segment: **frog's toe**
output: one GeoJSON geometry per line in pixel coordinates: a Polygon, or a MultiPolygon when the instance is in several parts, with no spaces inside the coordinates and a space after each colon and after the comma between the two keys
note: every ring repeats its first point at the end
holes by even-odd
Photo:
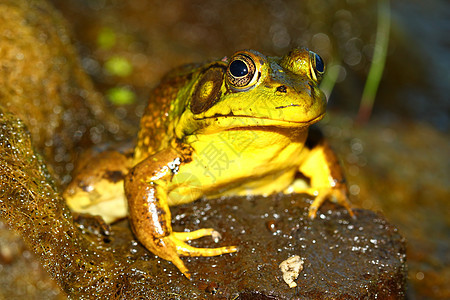
{"type": "Polygon", "coordinates": [[[325,195],[321,193],[315,198],[313,202],[310,206],[308,210],[308,214],[309,218],[313,219],[315,218],[320,207],[324,202],[326,199],[326,195],[325,195]]]}
{"type": "Polygon", "coordinates": [[[339,200],[336,202],[344,207],[345,207],[349,214],[352,218],[356,218],[355,213],[354,213],[350,203],[347,197],[343,198],[345,199],[339,200]]]}
{"type": "Polygon", "coordinates": [[[170,260],[179,270],[182,274],[186,276],[186,278],[190,280],[191,279],[191,275],[188,269],[185,265],[183,261],[177,256],[173,256],[170,260]]]}
{"type": "Polygon", "coordinates": [[[215,248],[195,248],[185,243],[182,239],[186,239],[187,240],[201,237],[202,236],[213,234],[214,230],[212,229],[201,229],[190,233],[194,235],[188,235],[189,233],[172,232],[169,236],[164,237],[162,240],[163,244],[167,245],[167,248],[154,250],[154,253],[165,259],[170,261],[189,279],[191,278],[191,274],[179,256],[215,256],[223,254],[236,252],[238,249],[234,246],[215,248]]]}
{"type": "Polygon", "coordinates": [[[308,215],[311,219],[315,218],[319,209],[324,202],[328,199],[335,203],[341,205],[346,208],[350,216],[354,218],[355,217],[346,193],[339,189],[325,189],[317,192],[319,193],[309,208],[308,215]]]}
{"type": "Polygon", "coordinates": [[[337,188],[335,189],[331,189],[329,193],[331,201],[345,207],[349,214],[353,219],[355,217],[354,213],[351,207],[351,205],[346,192],[341,189],[337,188]]]}
{"type": "Polygon", "coordinates": [[[175,244],[177,253],[178,255],[187,256],[215,256],[235,252],[239,249],[235,246],[230,246],[215,248],[199,248],[193,247],[185,243],[184,241],[174,239],[171,241],[175,244]]]}
{"type": "Polygon", "coordinates": [[[203,228],[198,230],[189,232],[172,232],[173,236],[177,239],[183,241],[187,241],[197,239],[206,236],[212,236],[216,242],[217,242],[220,237],[220,233],[219,233],[212,228],[203,228]]]}

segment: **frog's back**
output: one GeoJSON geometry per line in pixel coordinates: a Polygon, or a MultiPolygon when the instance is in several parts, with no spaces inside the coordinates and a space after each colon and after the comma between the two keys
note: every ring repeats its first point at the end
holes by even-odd
{"type": "Polygon", "coordinates": [[[191,80],[194,73],[199,66],[198,64],[188,64],[175,69],[169,73],[163,78],[158,86],[151,93],[147,106],[141,119],[137,145],[135,149],[135,162],[139,162],[151,155],[167,147],[170,140],[174,138],[173,132],[170,128],[170,124],[174,123],[179,115],[178,109],[184,104],[179,103],[175,103],[179,91],[191,80]]]}

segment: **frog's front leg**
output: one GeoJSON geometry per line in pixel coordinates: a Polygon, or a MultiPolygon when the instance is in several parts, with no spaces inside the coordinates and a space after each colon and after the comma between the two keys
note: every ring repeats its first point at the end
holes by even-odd
{"type": "Polygon", "coordinates": [[[173,176],[177,171],[182,161],[181,157],[172,150],[169,150],[160,152],[155,155],[149,157],[137,165],[130,171],[125,180],[125,191],[128,201],[130,221],[134,232],[139,241],[149,250],[160,257],[170,261],[188,278],[190,278],[190,273],[182,261],[179,256],[213,256],[237,251],[237,247],[205,248],[196,248],[188,245],[184,241],[198,238],[203,236],[215,234],[213,229],[202,229],[191,232],[173,232],[171,224],[171,215],[168,203],[168,187],[173,176]]]}
{"type": "Polygon", "coordinates": [[[307,193],[316,198],[310,206],[308,216],[314,219],[318,210],[325,200],[329,199],[332,201],[344,206],[352,217],[354,216],[348,197],[347,188],[343,174],[337,158],[335,154],[330,147],[325,141],[322,141],[311,149],[305,148],[305,157],[303,162],[299,168],[300,172],[310,179],[310,188],[293,189],[297,192],[307,193]]]}

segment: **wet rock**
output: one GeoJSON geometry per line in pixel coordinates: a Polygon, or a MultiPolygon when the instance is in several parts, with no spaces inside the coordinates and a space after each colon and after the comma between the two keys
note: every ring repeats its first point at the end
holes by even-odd
{"type": "MultiPolygon", "coordinates": [[[[357,218],[351,219],[345,210],[330,204],[323,206],[316,220],[310,220],[307,216],[308,199],[301,195],[264,197],[223,199],[209,202],[204,201],[174,209],[174,213],[179,215],[175,229],[186,227],[192,229],[204,227],[214,227],[222,233],[223,239],[219,245],[239,245],[239,253],[213,258],[188,258],[187,265],[193,274],[195,284],[200,285],[196,282],[216,283],[220,287],[216,289],[216,297],[220,295],[230,299],[234,295],[255,295],[285,299],[296,297],[312,299],[355,299],[372,298],[376,296],[380,299],[400,299],[404,297],[405,279],[405,241],[395,228],[381,216],[368,210],[356,210],[357,218]],[[298,287],[291,290],[283,280],[278,266],[281,262],[294,255],[300,256],[304,262],[303,268],[297,281],[298,287]],[[275,223],[275,231],[267,228],[268,221],[275,223]],[[190,224],[198,224],[194,228],[190,224]]],[[[194,246],[213,247],[214,243],[206,241],[195,241],[194,246]]]]}
{"type": "Polygon", "coordinates": [[[8,230],[0,218],[0,299],[36,299],[63,300],[68,299],[60,290],[55,281],[51,279],[49,275],[35,255],[25,245],[20,235],[11,230],[8,230]]]}
{"type": "Polygon", "coordinates": [[[184,259],[193,276],[193,280],[188,282],[170,262],[161,260],[140,246],[131,233],[126,219],[108,228],[98,218],[75,221],[52,181],[41,159],[31,148],[30,138],[23,124],[10,114],[0,113],[1,158],[0,171],[0,216],[11,227],[20,233],[30,248],[41,258],[45,267],[67,294],[73,298],[90,298],[94,297],[133,299],[140,296],[155,299],[167,299],[168,295],[177,295],[181,298],[232,298],[239,295],[243,298],[254,298],[289,299],[293,297],[320,299],[358,299],[365,298],[394,299],[403,298],[405,285],[405,241],[394,227],[381,216],[367,210],[356,210],[356,218],[352,219],[344,209],[330,204],[324,205],[315,220],[311,220],[306,216],[310,200],[301,195],[244,198],[240,197],[199,201],[173,209],[173,223],[175,231],[192,230],[204,227],[213,227],[221,233],[222,237],[218,244],[208,238],[192,241],[192,245],[198,247],[215,247],[219,245],[239,245],[239,252],[215,257],[196,257],[184,259]],[[284,282],[278,266],[281,262],[296,254],[304,261],[303,270],[296,281],[298,286],[292,289],[284,282]]]}

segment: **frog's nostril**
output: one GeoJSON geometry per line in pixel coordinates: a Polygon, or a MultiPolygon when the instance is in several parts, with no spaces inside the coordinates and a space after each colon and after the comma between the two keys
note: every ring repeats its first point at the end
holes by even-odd
{"type": "Polygon", "coordinates": [[[285,85],[281,85],[277,87],[276,91],[282,93],[286,93],[287,91],[287,87],[285,85]]]}

